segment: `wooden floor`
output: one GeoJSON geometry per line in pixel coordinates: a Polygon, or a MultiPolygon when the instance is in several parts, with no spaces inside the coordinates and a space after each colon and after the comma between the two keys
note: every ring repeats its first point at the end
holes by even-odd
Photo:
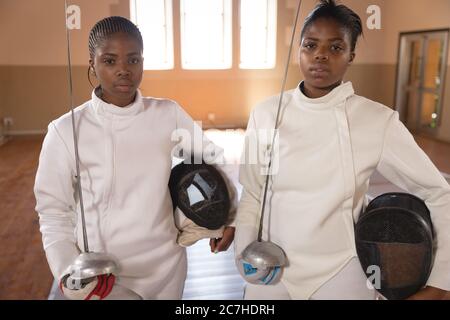
{"type": "MultiPolygon", "coordinates": [[[[38,137],[16,137],[0,147],[0,254],[0,299],[47,299],[51,289],[53,280],[46,261],[42,246],[37,215],[34,210],[35,202],[33,191],[34,180],[42,138],[38,137]]],[[[226,299],[239,298],[242,291],[242,282],[236,277],[237,271],[231,267],[229,273],[223,275],[227,294],[218,295],[214,296],[215,288],[210,286],[207,280],[203,279],[206,274],[195,266],[196,261],[204,260],[203,255],[208,243],[204,241],[199,243],[195,250],[190,250],[189,254],[193,257],[184,297],[186,299],[196,299],[209,298],[226,299]]],[[[441,171],[450,173],[450,144],[433,141],[427,138],[417,137],[417,141],[441,171]]],[[[231,266],[232,251],[214,258],[217,263],[231,266]]],[[[213,271],[208,275],[213,276],[213,271]]]]}
{"type": "Polygon", "coordinates": [[[42,137],[23,137],[13,139],[0,148],[0,251],[1,255],[0,262],[0,299],[47,299],[53,278],[48,267],[42,245],[41,236],[39,229],[38,217],[34,210],[35,202],[33,191],[34,180],[37,167],[39,153],[42,141],[42,137]]]}

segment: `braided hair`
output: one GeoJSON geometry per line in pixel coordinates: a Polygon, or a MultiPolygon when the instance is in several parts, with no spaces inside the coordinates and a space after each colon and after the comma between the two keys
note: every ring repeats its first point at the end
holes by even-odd
{"type": "MultiPolygon", "coordinates": [[[[123,17],[117,16],[112,16],[103,19],[97,22],[91,30],[89,34],[89,49],[90,59],[94,61],[95,52],[97,48],[101,46],[103,42],[116,33],[122,32],[136,39],[141,49],[141,53],[143,50],[143,40],[142,36],[138,27],[129,20],[123,17]]],[[[91,75],[92,66],[90,65],[88,69],[88,74],[87,74],[90,85],[94,88],[95,86],[93,85],[90,77],[91,75]]]]}
{"type": "Polygon", "coordinates": [[[303,39],[305,31],[310,27],[312,23],[321,18],[326,18],[335,20],[337,22],[349,32],[351,37],[351,48],[353,52],[355,50],[358,39],[363,33],[363,29],[361,19],[356,13],[344,5],[337,5],[335,0],[321,0],[320,2],[308,16],[305,20],[302,31],[301,35],[301,39],[303,39]]]}
{"type": "Polygon", "coordinates": [[[97,22],[91,30],[89,36],[89,53],[92,60],[95,55],[95,50],[107,39],[112,35],[116,33],[122,32],[127,34],[137,40],[143,52],[143,40],[140,31],[136,25],[129,20],[123,17],[117,16],[112,16],[103,19],[97,22]]]}

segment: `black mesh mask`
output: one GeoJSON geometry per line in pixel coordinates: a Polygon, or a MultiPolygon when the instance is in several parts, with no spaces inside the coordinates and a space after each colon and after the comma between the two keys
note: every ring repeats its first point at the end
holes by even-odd
{"type": "Polygon", "coordinates": [[[393,300],[405,299],[420,290],[426,283],[430,274],[434,255],[434,234],[429,210],[422,200],[410,194],[402,193],[388,193],[380,196],[371,201],[365,211],[361,215],[356,225],[355,231],[356,245],[358,256],[364,271],[368,271],[370,266],[376,266],[380,268],[380,288],[376,288],[386,299],[393,300]]]}
{"type": "Polygon", "coordinates": [[[225,181],[219,172],[212,166],[205,163],[199,164],[187,164],[183,162],[174,167],[172,170],[169,182],[169,187],[174,210],[178,207],[184,214],[188,218],[198,225],[214,231],[225,225],[228,219],[230,208],[230,198],[225,181]]]}

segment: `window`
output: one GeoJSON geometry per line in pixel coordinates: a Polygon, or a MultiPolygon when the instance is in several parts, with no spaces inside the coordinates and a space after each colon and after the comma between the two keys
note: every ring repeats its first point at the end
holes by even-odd
{"type": "Polygon", "coordinates": [[[276,63],[276,35],[277,13],[277,0],[240,0],[240,68],[245,69],[267,69],[274,68],[276,63]]]}
{"type": "MultiPolygon", "coordinates": [[[[173,2],[172,0],[130,0],[131,20],[138,25],[142,33],[144,42],[144,70],[169,70],[174,68],[173,4],[180,7],[180,28],[181,68],[193,70],[228,69],[232,68],[232,4],[233,0],[182,0],[173,2]]],[[[239,0],[239,4],[240,49],[240,59],[239,68],[244,69],[270,69],[276,66],[277,16],[277,0],[239,0]]]]}
{"type": "Polygon", "coordinates": [[[130,5],[131,19],[139,28],[142,34],[144,43],[144,69],[149,70],[166,70],[173,69],[174,65],[173,33],[172,8],[172,0],[130,0],[130,5]]]}
{"type": "Polygon", "coordinates": [[[181,0],[180,6],[181,22],[181,56],[183,69],[229,69],[232,65],[232,0],[181,0]]]}

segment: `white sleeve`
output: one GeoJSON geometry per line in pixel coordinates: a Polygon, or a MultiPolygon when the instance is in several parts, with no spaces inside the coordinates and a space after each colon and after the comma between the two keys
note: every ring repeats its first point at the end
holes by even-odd
{"type": "Polygon", "coordinates": [[[261,195],[265,180],[265,176],[261,170],[262,168],[258,160],[259,148],[255,121],[253,113],[250,116],[246,132],[245,139],[244,148],[242,152],[239,176],[239,180],[243,187],[242,195],[239,203],[236,221],[235,248],[235,253],[238,257],[248,245],[257,239],[259,224],[261,201],[261,195]]]}
{"type": "Polygon", "coordinates": [[[450,290],[450,187],[444,178],[425,153],[416,143],[413,137],[407,129],[399,119],[398,112],[394,112],[387,127],[385,134],[383,151],[377,168],[379,172],[391,182],[424,200],[431,213],[432,222],[436,233],[437,247],[433,269],[429,278],[427,285],[439,288],[446,290],[450,290]]]}
{"type": "Polygon", "coordinates": [[[225,181],[230,198],[230,211],[227,226],[234,226],[237,207],[237,192],[236,188],[231,180],[225,172],[226,161],[224,155],[224,150],[215,144],[207,138],[202,129],[179,105],[175,103],[176,117],[176,132],[173,138],[179,141],[177,151],[174,152],[176,156],[180,157],[186,160],[194,157],[196,162],[200,162],[201,160],[217,169],[225,181]]]}
{"type": "Polygon", "coordinates": [[[74,184],[75,186],[74,172],[70,165],[73,161],[70,157],[66,146],[59,135],[55,126],[52,122],[48,128],[48,132],[44,140],[39,160],[39,164],[36,176],[34,190],[36,201],[36,210],[40,219],[40,228],[44,248],[50,268],[55,278],[60,280],[66,268],[70,265],[80,252],[76,244],[75,228],[76,222],[76,202],[74,184]]]}

